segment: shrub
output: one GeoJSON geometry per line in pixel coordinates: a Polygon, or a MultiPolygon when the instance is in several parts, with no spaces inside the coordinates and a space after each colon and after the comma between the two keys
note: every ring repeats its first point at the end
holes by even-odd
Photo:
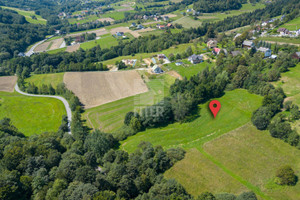
{"type": "Polygon", "coordinates": [[[280,185],[295,185],[297,181],[297,178],[293,170],[290,166],[284,166],[280,168],[279,168],[276,173],[276,177],[275,182],[280,185]]]}

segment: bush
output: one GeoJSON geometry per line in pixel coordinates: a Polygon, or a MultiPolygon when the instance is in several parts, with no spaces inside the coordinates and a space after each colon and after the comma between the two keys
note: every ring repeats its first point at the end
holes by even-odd
{"type": "Polygon", "coordinates": [[[280,168],[279,168],[276,173],[276,177],[275,182],[279,185],[295,185],[297,181],[297,177],[294,172],[292,168],[289,166],[284,166],[280,168]]]}

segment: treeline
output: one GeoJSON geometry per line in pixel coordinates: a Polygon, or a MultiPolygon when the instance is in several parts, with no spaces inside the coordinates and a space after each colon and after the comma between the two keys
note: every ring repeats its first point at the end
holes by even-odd
{"type": "Polygon", "coordinates": [[[0,6],[0,23],[9,24],[22,24],[29,23],[26,20],[24,16],[18,15],[19,14],[15,11],[10,10],[6,9],[2,9],[0,6]]]}
{"type": "Polygon", "coordinates": [[[194,10],[204,13],[209,13],[221,11],[233,10],[237,10],[241,8],[242,7],[242,3],[247,3],[247,1],[245,0],[205,0],[200,0],[196,2],[195,2],[193,6],[194,10]]]}

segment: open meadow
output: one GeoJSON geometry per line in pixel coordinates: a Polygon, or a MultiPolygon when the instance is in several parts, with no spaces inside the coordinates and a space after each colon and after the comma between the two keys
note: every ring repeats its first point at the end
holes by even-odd
{"type": "Polygon", "coordinates": [[[61,124],[62,116],[66,114],[65,108],[62,102],[56,99],[50,98],[41,98],[24,96],[15,92],[14,93],[0,92],[0,119],[6,117],[12,119],[12,124],[18,128],[20,132],[24,133],[27,136],[35,134],[40,134],[44,132],[56,132],[61,124]]]}
{"type": "Polygon", "coordinates": [[[300,17],[298,17],[288,22],[281,26],[279,27],[283,28],[286,28],[291,31],[295,31],[299,29],[300,29],[300,17]]]}
{"type": "Polygon", "coordinates": [[[245,90],[239,90],[229,91],[222,97],[218,99],[221,102],[222,106],[221,110],[217,117],[214,119],[208,107],[208,103],[199,105],[199,116],[190,122],[184,123],[177,123],[171,124],[165,127],[149,129],[129,138],[122,143],[122,148],[129,152],[133,152],[137,146],[142,141],[148,141],[155,145],[161,145],[166,149],[174,147],[183,147],[187,149],[201,147],[204,143],[241,126],[249,122],[253,111],[259,107],[262,97],[249,93],[245,90]]]}
{"type": "Polygon", "coordinates": [[[47,85],[51,84],[55,89],[58,84],[63,83],[63,81],[64,73],[55,73],[51,74],[39,74],[33,75],[25,80],[26,83],[33,83],[37,86],[40,87],[44,84],[47,85]]]}

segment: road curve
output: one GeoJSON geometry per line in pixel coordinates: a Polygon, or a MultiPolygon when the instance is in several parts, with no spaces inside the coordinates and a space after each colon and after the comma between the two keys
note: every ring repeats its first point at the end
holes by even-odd
{"type": "MultiPolygon", "coordinates": [[[[49,95],[41,95],[29,94],[24,92],[19,89],[18,84],[16,84],[15,87],[15,91],[23,95],[35,97],[43,97],[54,98],[59,100],[62,101],[65,107],[67,113],[68,123],[69,130],[71,130],[70,122],[72,121],[72,114],[71,109],[68,102],[65,98],[59,96],[49,95]]],[[[68,133],[71,134],[71,131],[68,133]]]]}

